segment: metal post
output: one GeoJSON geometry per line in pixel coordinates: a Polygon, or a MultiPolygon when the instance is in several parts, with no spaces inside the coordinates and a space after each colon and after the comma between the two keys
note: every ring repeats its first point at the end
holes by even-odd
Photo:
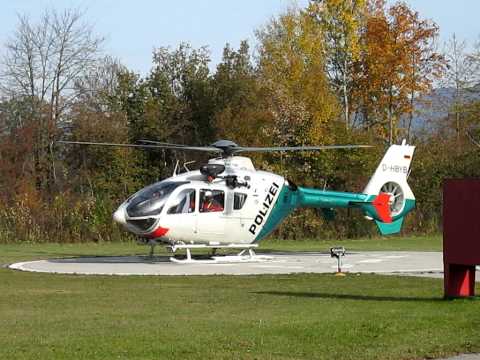
{"type": "Polygon", "coordinates": [[[346,274],[342,273],[341,266],[342,265],[341,261],[341,257],[345,256],[345,253],[346,251],[344,247],[333,247],[330,249],[330,253],[331,257],[335,257],[337,260],[337,270],[336,275],[339,276],[346,276],[344,275],[346,274]]]}

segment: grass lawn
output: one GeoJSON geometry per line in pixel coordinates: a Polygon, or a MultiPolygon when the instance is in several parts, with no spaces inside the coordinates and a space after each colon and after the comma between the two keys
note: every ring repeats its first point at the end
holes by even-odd
{"type": "MultiPolygon", "coordinates": [[[[480,300],[442,300],[444,282],[434,279],[352,274],[343,278],[319,274],[246,276],[124,277],[58,275],[18,272],[2,268],[0,272],[0,359],[307,359],[413,359],[438,357],[461,352],[480,352],[480,300]]],[[[0,245],[0,263],[60,256],[145,253],[146,249],[132,244],[34,245],[13,245],[0,245]]],[[[368,249],[437,250],[440,239],[436,238],[394,239],[388,245],[380,239],[316,244],[312,241],[300,242],[297,247],[289,242],[267,241],[268,248],[279,250],[327,250],[330,245],[342,245],[353,250],[368,249]]]]}
{"type": "Polygon", "coordinates": [[[284,250],[285,251],[297,251],[301,250],[310,251],[329,251],[330,247],[337,246],[343,246],[348,250],[360,251],[364,250],[379,251],[383,250],[390,251],[442,251],[443,246],[442,243],[443,240],[441,235],[434,235],[430,236],[381,237],[350,240],[330,240],[326,241],[312,240],[284,240],[268,239],[260,243],[260,249],[284,250]]]}

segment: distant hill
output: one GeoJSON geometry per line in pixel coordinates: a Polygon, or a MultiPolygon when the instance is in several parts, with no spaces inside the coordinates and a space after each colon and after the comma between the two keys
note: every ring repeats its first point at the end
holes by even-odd
{"type": "MultiPolygon", "coordinates": [[[[428,133],[436,129],[447,116],[454,102],[455,96],[455,89],[443,87],[434,89],[431,93],[416,100],[414,105],[415,111],[412,126],[413,133],[419,135],[426,132],[428,133]]],[[[461,95],[465,102],[480,100],[480,84],[463,92],[461,95]]]]}

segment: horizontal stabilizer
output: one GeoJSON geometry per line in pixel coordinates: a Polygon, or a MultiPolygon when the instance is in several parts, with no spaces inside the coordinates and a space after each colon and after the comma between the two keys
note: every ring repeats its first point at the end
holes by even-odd
{"type": "Polygon", "coordinates": [[[378,227],[381,234],[384,235],[389,235],[399,233],[401,229],[403,221],[403,217],[401,217],[396,220],[389,223],[387,223],[376,220],[375,221],[378,227]]]}

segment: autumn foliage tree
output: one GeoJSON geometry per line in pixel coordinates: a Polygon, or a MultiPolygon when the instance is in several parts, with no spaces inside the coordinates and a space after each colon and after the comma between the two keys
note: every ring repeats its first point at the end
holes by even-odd
{"type": "Polygon", "coordinates": [[[419,14],[410,9],[405,3],[397,3],[387,9],[384,1],[371,2],[362,35],[362,50],[361,59],[358,64],[358,91],[356,95],[361,101],[358,108],[363,126],[370,128],[375,128],[379,136],[391,144],[396,141],[399,135],[408,136],[410,131],[414,102],[415,98],[430,91],[434,80],[441,76],[443,67],[443,57],[434,51],[434,42],[438,34],[438,27],[430,21],[420,19],[419,14]],[[398,128],[404,115],[409,116],[407,129],[398,128]]]}
{"type": "Polygon", "coordinates": [[[276,19],[272,20],[266,27],[257,33],[260,42],[259,77],[270,98],[270,109],[274,118],[273,133],[277,133],[274,141],[280,145],[298,145],[316,143],[330,143],[332,139],[328,131],[330,122],[337,118],[338,106],[336,99],[330,88],[324,71],[325,65],[324,50],[322,46],[323,38],[321,30],[310,17],[292,10],[276,19]],[[290,117],[283,114],[291,113],[290,117]]]}
{"type": "Polygon", "coordinates": [[[314,19],[319,26],[323,37],[322,48],[324,52],[326,73],[329,79],[330,83],[342,106],[345,125],[347,129],[351,126],[352,100],[352,93],[355,86],[355,70],[354,65],[359,59],[361,50],[360,37],[366,10],[367,0],[311,0],[306,10],[306,14],[314,19]]]}

